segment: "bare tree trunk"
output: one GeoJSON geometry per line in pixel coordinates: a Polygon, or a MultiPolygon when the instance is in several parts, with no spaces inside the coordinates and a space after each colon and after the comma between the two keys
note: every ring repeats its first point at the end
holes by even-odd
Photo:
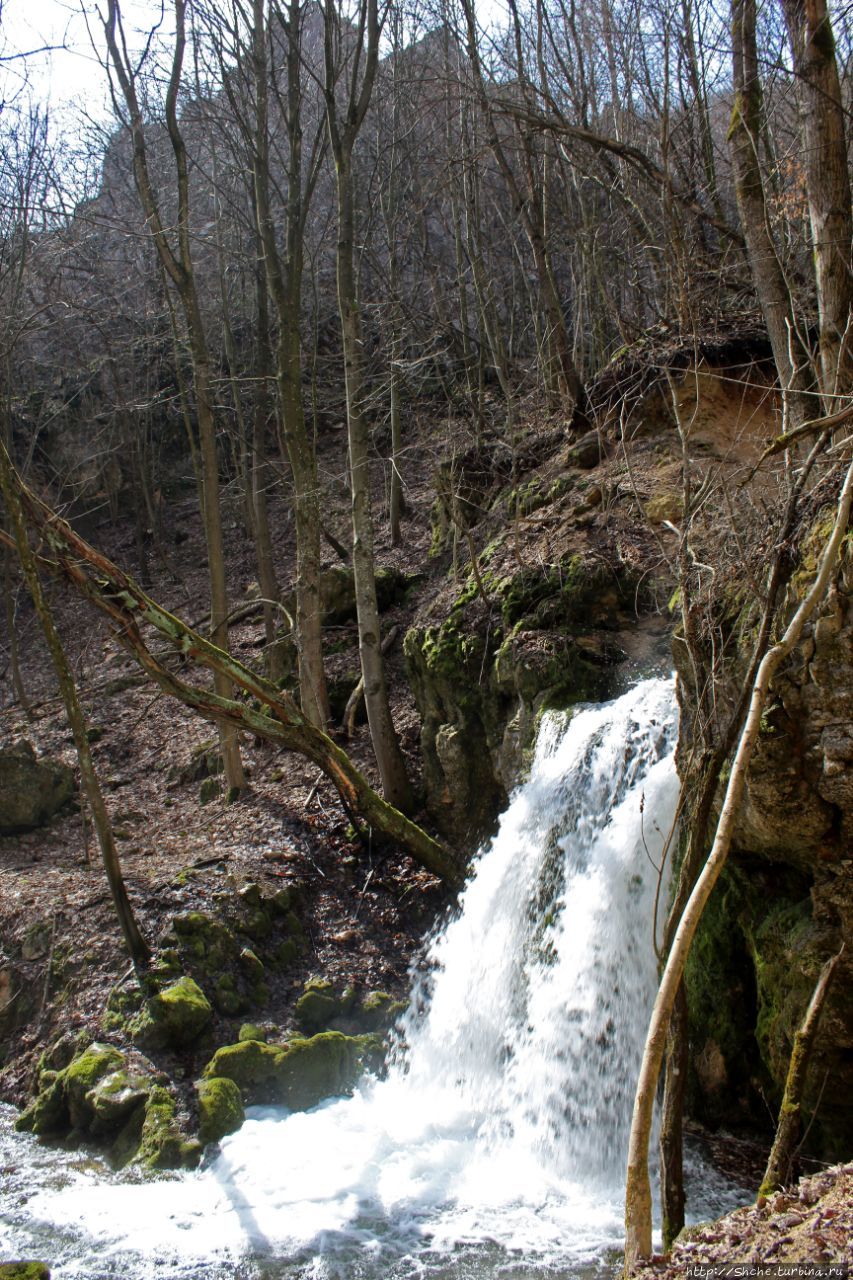
{"type": "Polygon", "coordinates": [[[826,0],[781,0],[791,42],[800,106],[800,126],[812,238],[812,247],[820,324],[820,371],[825,413],[841,406],[833,398],[848,393],[853,385],[853,360],[850,305],[853,301],[853,271],[851,267],[851,244],[853,240],[853,223],[845,119],[832,28],[826,0]]]}
{"type": "Polygon", "coordinates": [[[293,479],[296,538],[296,635],[301,703],[305,713],[318,728],[329,724],[331,717],[322,651],[320,492],[315,454],[305,421],[299,317],[302,295],[304,225],[315,174],[303,177],[301,107],[302,103],[300,26],[302,18],[299,0],[289,0],[286,29],[288,169],[285,254],[279,250],[270,192],[269,84],[270,72],[266,43],[265,0],[252,0],[252,51],[256,100],[254,128],[254,197],[267,281],[278,325],[276,368],[285,448],[293,479]]]}
{"type": "Polygon", "coordinates": [[[365,396],[361,326],[356,283],[354,249],[355,213],[354,201],[353,150],[371,98],[379,58],[380,22],[377,0],[362,0],[354,45],[349,47],[341,32],[341,14],[335,9],[335,0],[328,0],[324,8],[325,98],[328,130],[336,168],[338,219],[337,269],[338,306],[341,318],[345,376],[353,539],[353,563],[361,664],[370,736],[386,799],[405,813],[412,808],[413,796],[390,711],[381,648],[381,632],[376,592],[373,524],[371,508],[368,425],[364,410],[365,396]],[[336,93],[343,70],[344,46],[351,57],[351,76],[345,109],[340,113],[336,93]]]}
{"type": "Polygon", "coordinates": [[[792,1166],[797,1145],[802,1133],[801,1107],[811,1054],[827,994],[844,948],[843,944],[841,950],[827,961],[820,974],[802,1023],[795,1034],[776,1133],[758,1195],[765,1195],[790,1183],[792,1166]]]}
{"type": "Polygon", "coordinates": [[[5,445],[0,442],[0,487],[12,525],[23,574],[44,632],[75,743],[84,791],[89,804],[116,913],[131,959],[138,974],[147,969],[150,959],[150,950],[137,925],[124,881],[111,824],[95,770],[84,717],[71,671],[38,575],[35,558],[29,545],[20,495],[5,445]]]}
{"type": "Polygon", "coordinates": [[[668,1251],[684,1225],[685,1197],[683,1174],[683,1117],[688,1068],[688,1009],[684,981],[679,986],[667,1036],[665,1081],[661,1113],[660,1139],[662,1231],[664,1250],[668,1251]]]}
{"type": "MultiPolygon", "coordinates": [[[[174,155],[177,192],[177,251],[172,247],[162,219],[149,170],[145,127],[136,89],[136,69],[128,60],[117,0],[109,0],[104,29],[111,65],[119,84],[129,118],[129,128],[133,146],[134,173],[149,232],[164,270],[176,289],[184,314],[191,352],[200,451],[203,492],[203,518],[207,545],[211,606],[211,634],[217,646],[228,649],[228,603],[223,550],[217,448],[207,342],[197,294],[190,247],[188,166],[185,144],[178,122],[177,105],[181,82],[185,44],[185,0],[174,0],[176,29],[175,45],[165,106],[166,125],[174,155]]],[[[237,736],[232,726],[221,726],[220,743],[228,788],[236,793],[246,785],[237,736]]],[[[226,676],[214,674],[216,695],[227,698],[231,691],[226,676]]]]}
{"type": "Polygon", "coordinates": [[[353,565],[359,636],[359,647],[369,728],[384,793],[389,802],[406,813],[412,806],[412,793],[390,712],[381,647],[381,629],[376,591],[373,524],[371,507],[368,428],[363,408],[365,395],[361,350],[361,331],[356,292],[353,252],[354,218],[351,155],[337,156],[338,207],[339,224],[337,266],[339,304],[341,315],[346,387],[353,539],[353,565]]]}
{"type": "Polygon", "coordinates": [[[628,1152],[625,1211],[625,1275],[629,1275],[638,1263],[652,1255],[652,1203],[648,1167],[648,1153],[657,1083],[665,1050],[671,1016],[692,941],[710,894],[727,860],[736,821],[771,681],[785,658],[790,654],[827,589],[847,530],[853,498],[853,463],[849,464],[841,490],[835,520],[811,588],[795,612],[780,641],[773,645],[761,660],[752,686],[749,710],[738,743],[711,850],[687,902],[669,952],[650,1021],[635,1098],[628,1152]]]}
{"type": "Polygon", "coordinates": [[[762,98],[756,43],[756,0],[732,0],[733,81],[735,93],[729,136],[738,207],[754,282],[783,391],[787,392],[790,415],[795,426],[811,417],[808,393],[811,382],[810,362],[799,333],[791,295],[771,233],[759,156],[759,140],[761,136],[762,98]]]}

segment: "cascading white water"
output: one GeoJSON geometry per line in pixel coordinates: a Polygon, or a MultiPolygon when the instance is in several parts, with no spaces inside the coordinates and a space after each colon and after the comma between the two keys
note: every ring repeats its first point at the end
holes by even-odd
{"type": "Polygon", "coordinates": [[[32,1198],[8,1235],[40,1219],[86,1234],[95,1255],[77,1238],[57,1276],[148,1276],[147,1264],[133,1254],[157,1257],[156,1275],[213,1276],[216,1260],[244,1255],[280,1260],[243,1273],[230,1265],[224,1275],[363,1276],[498,1275],[504,1260],[522,1250],[526,1275],[576,1265],[618,1242],[621,1226],[621,1189],[631,1101],[656,974],[652,934],[661,845],[673,818],[677,787],[672,757],[676,730],[672,681],[649,679],[613,703],[544,720],[529,781],[516,792],[490,847],[480,857],[456,918],[434,938],[421,967],[395,1061],[384,1081],[365,1081],[355,1095],[301,1115],[257,1110],[203,1173],[129,1187],[79,1175],[70,1187],[32,1198]],[[443,1271],[449,1249],[469,1249],[469,1269],[443,1271]]]}

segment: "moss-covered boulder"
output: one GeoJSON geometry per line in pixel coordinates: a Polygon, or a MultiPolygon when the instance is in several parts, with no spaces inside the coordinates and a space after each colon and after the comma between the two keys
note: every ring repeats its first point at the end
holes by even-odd
{"type": "Polygon", "coordinates": [[[0,1263],[0,1280],[50,1280],[50,1271],[48,1266],[45,1262],[20,1260],[0,1263]]]}
{"type": "Polygon", "coordinates": [[[202,1147],[198,1141],[186,1137],[177,1123],[177,1107],[174,1097],[167,1089],[157,1086],[151,1092],[146,1104],[137,1157],[144,1167],[154,1170],[159,1170],[196,1167],[200,1159],[202,1147]]]}
{"type": "Polygon", "coordinates": [[[152,1049],[185,1049],[195,1044],[211,1024],[213,1015],[212,1006],[199,985],[191,977],[183,976],[147,1000],[143,1010],[128,1024],[133,1042],[152,1049]]]}
{"type": "Polygon", "coordinates": [[[351,1000],[343,999],[336,994],[332,982],[315,976],[307,981],[302,994],[298,999],[295,1006],[295,1019],[300,1029],[310,1034],[329,1027],[331,1023],[342,1016],[351,1004],[351,1000]]]}
{"type": "Polygon", "coordinates": [[[38,828],[50,820],[70,799],[74,792],[74,774],[65,764],[38,758],[32,746],[28,741],[22,741],[0,751],[0,836],[38,828]]]}
{"type": "Polygon", "coordinates": [[[200,1143],[205,1144],[217,1141],[240,1128],[245,1117],[240,1088],[236,1082],[229,1078],[212,1076],[197,1082],[196,1087],[198,1096],[199,1126],[198,1134],[200,1143]]]}
{"type": "Polygon", "coordinates": [[[238,1084],[243,1102],[247,1105],[268,1104],[284,1106],[292,1110],[306,1110],[325,1098],[349,1093],[364,1071],[378,1067],[382,1056],[381,1042],[373,1035],[348,1036],[336,1031],[326,1031],[308,1038],[294,1038],[281,1046],[249,1041],[220,1048],[204,1070],[204,1078],[226,1077],[238,1084]]]}
{"type": "Polygon", "coordinates": [[[72,1061],[62,1074],[65,1099],[71,1128],[83,1131],[88,1131],[95,1117],[94,1099],[97,1087],[104,1077],[123,1070],[126,1065],[125,1057],[117,1048],[95,1042],[72,1061]]]}
{"type": "Polygon", "coordinates": [[[407,1006],[406,1002],[397,1000],[387,992],[376,990],[365,994],[353,1016],[358,1025],[366,1031],[381,1032],[388,1030],[405,1011],[407,1006]]]}

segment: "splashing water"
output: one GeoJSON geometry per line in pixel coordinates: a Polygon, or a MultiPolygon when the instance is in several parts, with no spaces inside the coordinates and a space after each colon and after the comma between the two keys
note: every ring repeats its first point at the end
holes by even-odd
{"type": "MultiPolygon", "coordinates": [[[[529,781],[515,793],[494,840],[480,858],[455,919],[435,937],[426,954],[388,1077],[364,1081],[355,1095],[300,1114],[256,1108],[207,1170],[128,1186],[127,1178],[89,1170],[67,1171],[68,1156],[40,1151],[41,1180],[51,1183],[51,1158],[68,1185],[40,1191],[0,1221],[0,1250],[49,1247],[57,1277],[312,1277],[460,1277],[596,1275],[621,1238],[623,1168],[634,1085],[656,978],[652,933],[661,849],[673,818],[677,789],[673,755],[676,727],[672,681],[648,680],[613,703],[563,716],[545,717],[529,781]]],[[[17,1158],[28,1139],[14,1137],[17,1158]]]]}

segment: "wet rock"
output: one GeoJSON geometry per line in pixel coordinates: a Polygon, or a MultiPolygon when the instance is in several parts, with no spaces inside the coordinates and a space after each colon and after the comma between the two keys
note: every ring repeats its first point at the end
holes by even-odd
{"type": "Polygon", "coordinates": [[[0,836],[38,828],[48,822],[74,795],[74,776],[72,770],[63,764],[46,759],[39,760],[31,744],[24,740],[0,752],[0,836]]]}
{"type": "Polygon", "coordinates": [[[73,1129],[87,1131],[95,1117],[94,1099],[97,1085],[104,1077],[125,1069],[126,1063],[124,1055],[115,1047],[95,1042],[72,1061],[62,1074],[65,1098],[70,1123],[73,1129]]]}
{"type": "Polygon", "coordinates": [[[159,1170],[196,1167],[201,1157],[201,1144],[197,1140],[187,1139],[177,1123],[177,1107],[174,1097],[164,1087],[156,1086],[151,1091],[146,1104],[137,1157],[144,1167],[154,1170],[159,1170]]]}
{"type": "Polygon", "coordinates": [[[244,1120],[245,1115],[239,1086],[232,1080],[224,1077],[210,1077],[196,1083],[199,1112],[199,1140],[203,1145],[217,1141],[240,1128],[244,1120]]]}
{"type": "Polygon", "coordinates": [[[378,1067],[382,1054],[381,1042],[374,1036],[347,1036],[337,1031],[326,1031],[309,1038],[294,1038],[282,1045],[270,1045],[249,1041],[220,1048],[205,1069],[204,1078],[226,1077],[238,1085],[244,1105],[272,1104],[285,1106],[292,1110],[306,1110],[327,1097],[349,1093],[366,1069],[378,1067]]]}
{"type": "Polygon", "coordinates": [[[151,1085],[150,1077],[129,1074],[123,1069],[112,1072],[99,1081],[95,1087],[85,1096],[93,1114],[89,1129],[92,1136],[99,1137],[117,1133],[126,1123],[133,1111],[144,1106],[148,1098],[151,1085]]]}

